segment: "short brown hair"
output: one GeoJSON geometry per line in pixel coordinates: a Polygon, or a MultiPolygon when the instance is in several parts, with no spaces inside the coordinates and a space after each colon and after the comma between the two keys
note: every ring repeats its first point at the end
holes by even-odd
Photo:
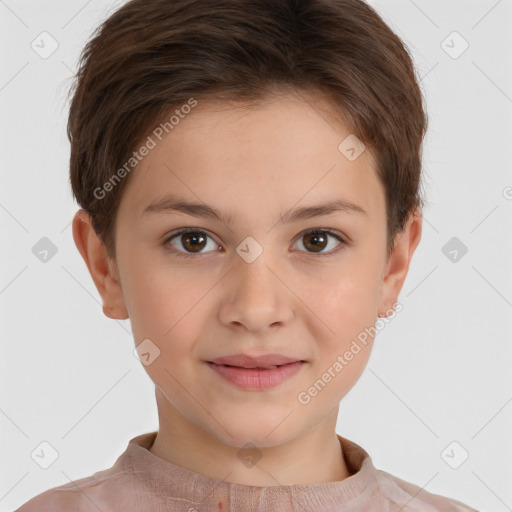
{"type": "Polygon", "coordinates": [[[391,252],[396,234],[403,230],[409,214],[424,203],[420,191],[422,144],[427,124],[422,95],[411,58],[405,45],[372,8],[361,0],[131,0],[122,6],[98,27],[81,54],[78,71],[71,90],[73,94],[67,128],[71,144],[70,179],[73,193],[78,203],[91,217],[94,228],[111,256],[115,258],[115,220],[122,192],[129,179],[128,174],[101,199],[96,193],[129,158],[139,142],[174,109],[194,99],[219,99],[256,102],[278,89],[322,93],[351,130],[376,155],[377,173],[385,191],[387,220],[387,255],[391,252]]]}

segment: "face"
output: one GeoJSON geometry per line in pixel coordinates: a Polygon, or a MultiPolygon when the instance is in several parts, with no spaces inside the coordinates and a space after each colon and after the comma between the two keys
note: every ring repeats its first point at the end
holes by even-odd
{"type": "MultiPolygon", "coordinates": [[[[377,314],[392,308],[406,274],[410,249],[419,239],[404,238],[404,249],[386,261],[386,219],[384,190],[376,175],[374,158],[367,147],[354,161],[338,148],[351,132],[339,122],[329,121],[321,103],[286,94],[251,110],[227,103],[201,103],[150,151],[136,167],[124,192],[117,216],[115,269],[119,284],[102,291],[104,302],[111,304],[109,317],[130,317],[135,343],[150,352],[145,370],[165,398],[165,407],[175,409],[196,427],[233,446],[243,446],[248,440],[261,446],[281,445],[307,431],[337,410],[338,403],[356,382],[368,361],[373,340],[369,335],[363,344],[361,334],[376,324],[377,314]],[[285,356],[292,362],[273,370],[236,369],[210,363],[219,358],[241,354],[254,357],[271,354],[285,356]],[[185,207],[185,201],[203,206],[185,207]],[[320,209],[331,203],[339,208],[320,209]]],[[[254,364],[231,360],[232,365],[270,367],[274,358],[254,364]]]]}

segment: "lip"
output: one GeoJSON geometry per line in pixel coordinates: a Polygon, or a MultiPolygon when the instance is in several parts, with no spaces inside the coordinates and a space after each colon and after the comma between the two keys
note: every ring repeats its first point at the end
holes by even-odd
{"type": "Polygon", "coordinates": [[[275,354],[271,354],[255,357],[239,354],[238,355],[219,358],[206,362],[211,369],[218,375],[232,384],[242,389],[259,391],[275,387],[299,372],[306,361],[275,354]]]}
{"type": "Polygon", "coordinates": [[[238,354],[234,355],[222,357],[210,360],[209,362],[220,365],[228,365],[243,368],[264,368],[272,366],[277,366],[300,361],[304,362],[305,361],[299,358],[289,357],[279,354],[265,354],[258,356],[251,356],[244,354],[238,354]]]}

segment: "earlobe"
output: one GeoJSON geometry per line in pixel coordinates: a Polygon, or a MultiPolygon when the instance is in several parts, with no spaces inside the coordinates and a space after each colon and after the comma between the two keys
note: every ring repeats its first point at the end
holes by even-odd
{"type": "Polygon", "coordinates": [[[125,304],[123,292],[115,267],[115,263],[109,257],[105,246],[95,231],[89,215],[85,210],[81,209],[75,213],[73,221],[73,237],[78,250],[82,256],[97,289],[103,301],[102,308],[105,316],[114,319],[125,319],[129,316],[125,304]]]}

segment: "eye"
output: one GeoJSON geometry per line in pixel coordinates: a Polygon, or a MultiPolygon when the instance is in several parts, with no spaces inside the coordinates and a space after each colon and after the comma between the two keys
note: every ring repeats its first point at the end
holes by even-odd
{"type": "MultiPolygon", "coordinates": [[[[192,257],[196,254],[203,254],[202,249],[208,246],[207,239],[211,238],[208,234],[201,230],[194,230],[187,227],[176,232],[165,240],[164,245],[170,244],[177,250],[172,250],[177,256],[184,257],[192,257]],[[176,239],[175,243],[172,242],[176,239]]],[[[209,247],[214,251],[218,249],[218,245],[213,240],[209,247]]]]}
{"type": "MultiPolygon", "coordinates": [[[[219,247],[207,233],[203,230],[187,228],[182,228],[165,239],[164,244],[167,248],[170,244],[174,249],[170,249],[176,256],[190,258],[204,253],[217,251],[219,247]],[[208,239],[212,240],[210,244],[210,251],[204,251],[203,249],[208,248],[208,239]]],[[[329,256],[342,250],[344,246],[349,245],[342,237],[332,230],[314,228],[301,233],[299,241],[309,254],[317,254],[321,256],[329,256]],[[337,243],[333,242],[329,243],[329,238],[336,240],[337,243]],[[329,251],[324,250],[330,247],[329,251]]]]}
{"type": "Polygon", "coordinates": [[[325,230],[314,228],[315,229],[310,229],[302,233],[299,241],[310,254],[318,254],[323,256],[327,256],[335,253],[342,249],[344,245],[349,245],[343,239],[343,238],[336,233],[330,230],[325,230]],[[338,243],[333,242],[329,243],[329,238],[336,239],[338,243]],[[325,248],[330,246],[331,250],[322,252],[325,248]]]}

